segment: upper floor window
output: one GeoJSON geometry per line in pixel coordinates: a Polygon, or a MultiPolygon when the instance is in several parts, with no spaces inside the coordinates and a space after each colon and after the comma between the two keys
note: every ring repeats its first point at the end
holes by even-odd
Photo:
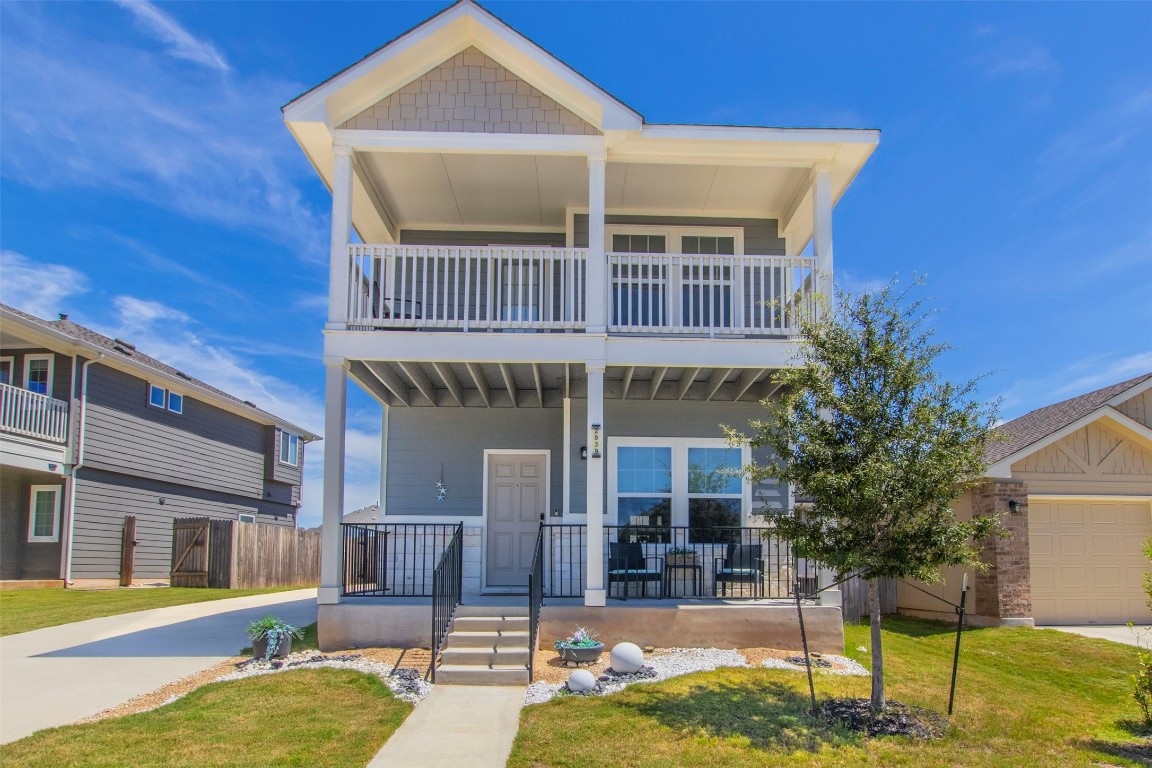
{"type": "Polygon", "coordinates": [[[55,542],[59,540],[60,493],[62,486],[38,485],[32,485],[29,514],[28,542],[55,542]]]}
{"type": "Polygon", "coordinates": [[[298,466],[299,462],[301,440],[300,436],[281,429],[280,433],[279,450],[279,461],[284,464],[294,466],[298,466]]]}
{"type": "Polygon", "coordinates": [[[26,355],[24,365],[24,376],[25,388],[30,391],[46,395],[51,395],[52,387],[54,355],[26,355]]]}
{"type": "Polygon", "coordinates": [[[150,384],[149,389],[148,404],[159,409],[165,409],[173,413],[182,414],[183,408],[183,395],[154,384],[150,384]]]}
{"type": "Polygon", "coordinates": [[[14,357],[2,357],[0,360],[0,384],[6,384],[11,385],[13,382],[13,375],[14,357]]]}

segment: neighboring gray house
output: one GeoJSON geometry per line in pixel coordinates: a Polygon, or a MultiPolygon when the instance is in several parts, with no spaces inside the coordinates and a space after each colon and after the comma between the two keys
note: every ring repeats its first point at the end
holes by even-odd
{"type": "Polygon", "coordinates": [[[132,514],[137,520],[134,575],[141,580],[165,579],[170,575],[172,518],[193,516],[295,526],[300,498],[304,445],[318,437],[148,356],[125,340],[108,338],[65,317],[50,322],[0,304],[0,579],[50,582],[119,579],[124,517],[132,514]]]}

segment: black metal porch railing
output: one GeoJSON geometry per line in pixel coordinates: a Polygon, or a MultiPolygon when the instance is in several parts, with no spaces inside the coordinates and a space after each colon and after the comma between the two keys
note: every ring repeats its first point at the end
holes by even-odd
{"type": "Polygon", "coordinates": [[[373,524],[347,523],[342,525],[342,550],[343,560],[342,595],[350,597],[430,597],[433,593],[433,574],[444,552],[461,530],[463,524],[423,523],[389,523],[373,524]]]}
{"type": "Polygon", "coordinates": [[[454,526],[455,530],[448,545],[444,550],[432,574],[433,589],[432,587],[433,608],[431,680],[435,683],[439,655],[456,609],[462,602],[463,523],[454,526]]]}
{"type": "MultiPolygon", "coordinates": [[[[604,531],[604,575],[609,597],[699,598],[750,599],[794,597],[797,582],[805,595],[816,592],[819,564],[796,556],[790,543],[769,527],[604,526],[604,531]]],[[[542,525],[539,544],[541,597],[571,598],[584,596],[587,527],[580,525],[542,525]]]]}
{"type": "Polygon", "coordinates": [[[534,659],[537,646],[540,612],[544,595],[544,573],[543,569],[544,561],[543,545],[544,541],[544,528],[542,524],[537,537],[528,583],[529,603],[529,682],[533,682],[534,659]]]}

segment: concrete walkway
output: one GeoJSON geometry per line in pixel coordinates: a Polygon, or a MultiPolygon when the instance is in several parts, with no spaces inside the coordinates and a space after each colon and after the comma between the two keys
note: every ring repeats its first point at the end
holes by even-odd
{"type": "MultiPolygon", "coordinates": [[[[1050,629],[1079,635],[1092,638],[1109,640],[1115,642],[1134,646],[1138,645],[1137,640],[1137,635],[1125,625],[1047,625],[1045,626],[1037,626],[1037,629],[1050,629]]],[[[1145,645],[1152,638],[1145,634],[1145,645]]],[[[1135,627],[1137,631],[1141,628],[1135,627]]]]}
{"type": "Polygon", "coordinates": [[[316,621],[315,588],[174,606],[61,625],[0,638],[0,743],[7,743],[44,728],[67,724],[94,714],[235,656],[248,642],[244,629],[250,622],[271,613],[298,627],[316,621]]]}
{"type": "Polygon", "coordinates": [[[519,716],[526,692],[525,686],[476,686],[439,684],[415,709],[370,762],[369,768],[504,768],[519,726],[519,716]]]}

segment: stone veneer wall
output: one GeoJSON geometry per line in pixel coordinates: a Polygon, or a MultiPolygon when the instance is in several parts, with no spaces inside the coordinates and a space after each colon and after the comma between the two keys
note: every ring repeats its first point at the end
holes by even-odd
{"type": "Polygon", "coordinates": [[[1010,535],[1005,538],[990,536],[983,544],[981,559],[990,566],[988,570],[975,576],[976,611],[979,615],[1001,619],[1001,623],[1030,623],[1032,617],[1028,528],[1028,502],[1027,487],[1023,482],[1007,480],[990,480],[972,490],[972,515],[997,515],[1010,535]],[[1020,504],[1018,513],[1010,514],[1008,502],[1013,500],[1020,504]]]}
{"type": "Polygon", "coordinates": [[[470,47],[339,126],[345,129],[589,135],[600,135],[597,129],[474,47],[470,47]]]}

